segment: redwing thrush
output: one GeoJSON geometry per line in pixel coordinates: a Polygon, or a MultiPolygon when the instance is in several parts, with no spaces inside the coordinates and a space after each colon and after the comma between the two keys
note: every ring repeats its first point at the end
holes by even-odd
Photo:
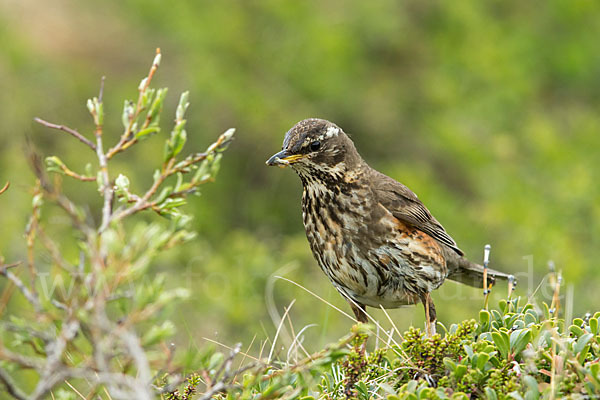
{"type": "MultiPolygon", "coordinates": [[[[466,259],[454,241],[413,192],[408,187],[373,169],[361,158],[350,138],[336,124],[320,119],[306,119],[298,123],[286,133],[281,151],[270,158],[266,163],[271,166],[290,166],[298,173],[303,185],[302,207],[305,230],[312,251],[321,268],[339,292],[347,299],[358,321],[367,323],[366,306],[375,307],[394,308],[419,302],[424,304],[429,335],[434,333],[436,314],[430,293],[441,285],[446,278],[473,286],[483,287],[483,267],[466,259]]],[[[490,277],[507,278],[506,274],[488,269],[490,277]]]]}

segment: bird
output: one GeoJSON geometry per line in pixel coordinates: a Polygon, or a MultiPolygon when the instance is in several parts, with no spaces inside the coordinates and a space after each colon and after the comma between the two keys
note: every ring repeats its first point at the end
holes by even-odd
{"type": "MultiPolygon", "coordinates": [[[[405,185],[370,167],[359,154],[352,140],[338,125],[324,119],[308,118],[297,123],[285,134],[282,149],[266,161],[267,166],[291,167],[299,176],[303,186],[302,201],[302,218],[310,248],[319,266],[337,290],[348,302],[358,322],[368,323],[367,307],[390,309],[420,303],[424,306],[427,335],[434,335],[437,318],[431,292],[438,288],[448,279],[472,286],[483,287],[484,267],[467,259],[455,241],[415,194],[405,185]]],[[[508,279],[509,275],[488,268],[489,281],[494,283],[494,278],[508,279]]]]}

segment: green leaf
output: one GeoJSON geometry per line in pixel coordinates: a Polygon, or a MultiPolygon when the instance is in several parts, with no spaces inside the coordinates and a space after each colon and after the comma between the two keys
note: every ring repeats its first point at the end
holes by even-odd
{"type": "Polygon", "coordinates": [[[467,373],[467,366],[462,364],[458,364],[453,374],[457,381],[460,381],[463,376],[467,373]]]}
{"type": "Polygon", "coordinates": [[[154,201],[158,204],[160,204],[165,201],[165,199],[173,192],[173,188],[172,186],[168,186],[164,188],[163,188],[159,195],[155,199],[154,201]]]}
{"type": "Polygon", "coordinates": [[[223,354],[224,353],[217,352],[212,355],[208,364],[208,370],[214,370],[222,364],[225,358],[223,354]]]}
{"type": "Polygon", "coordinates": [[[183,127],[185,125],[185,121],[180,122],[181,126],[181,127],[177,130],[175,135],[174,135],[172,144],[173,148],[173,157],[177,156],[180,153],[184,146],[187,140],[187,134],[183,127]]]}
{"type": "Polygon", "coordinates": [[[535,310],[527,310],[526,314],[525,312],[524,318],[525,326],[527,327],[533,324],[535,324],[539,322],[539,318],[535,310]]]}
{"type": "Polygon", "coordinates": [[[153,98],[155,93],[155,89],[149,88],[142,93],[142,96],[141,109],[146,109],[148,105],[153,98]]]}
{"type": "Polygon", "coordinates": [[[369,398],[369,394],[367,385],[362,381],[360,381],[355,384],[355,388],[356,388],[360,396],[360,398],[367,399],[369,398]]]}
{"type": "Polygon", "coordinates": [[[600,382],[600,363],[594,363],[590,365],[589,364],[589,368],[592,376],[599,382],[600,382]]]}
{"type": "Polygon", "coordinates": [[[172,209],[186,204],[187,202],[185,198],[181,197],[172,197],[174,198],[169,198],[160,204],[161,209],[172,209]]]}
{"type": "Polygon", "coordinates": [[[151,126],[147,128],[139,131],[135,134],[135,136],[138,140],[142,140],[145,139],[154,134],[160,132],[160,128],[157,126],[151,126]]]}
{"type": "Polygon", "coordinates": [[[418,386],[418,381],[414,380],[412,380],[407,383],[407,389],[405,389],[409,392],[415,392],[418,386]]]}
{"type": "Polygon", "coordinates": [[[179,103],[176,110],[176,121],[182,121],[189,104],[188,100],[189,96],[189,92],[187,91],[181,94],[180,98],[179,103]]]}
{"type": "Polygon", "coordinates": [[[485,393],[488,400],[497,400],[498,398],[495,390],[489,387],[485,387],[485,393]]]}
{"type": "Polygon", "coordinates": [[[93,115],[95,112],[95,110],[94,103],[92,99],[88,99],[86,103],[86,106],[89,112],[89,113],[93,115]]]}
{"type": "Polygon", "coordinates": [[[99,102],[99,98],[95,97],[91,99],[88,99],[86,104],[89,112],[93,117],[95,125],[100,126],[103,124],[103,119],[104,115],[103,108],[103,104],[99,102]]]}
{"type": "Polygon", "coordinates": [[[213,178],[217,174],[220,168],[220,163],[222,158],[222,154],[218,153],[216,153],[213,161],[211,165],[210,174],[213,178]]]}
{"type": "Polygon", "coordinates": [[[204,159],[200,164],[194,175],[192,181],[196,183],[197,182],[202,182],[210,178],[209,169],[209,164],[208,160],[204,159]]]}
{"type": "Polygon", "coordinates": [[[64,175],[64,173],[63,169],[66,165],[56,156],[50,156],[45,159],[46,168],[48,172],[54,172],[59,173],[64,175]]]}
{"type": "Polygon", "coordinates": [[[456,363],[449,358],[447,357],[446,356],[443,360],[443,362],[447,369],[453,372],[456,370],[456,363]]]}
{"type": "Polygon", "coordinates": [[[144,77],[140,82],[140,84],[138,86],[138,90],[144,90],[145,86],[146,88],[146,83],[148,82],[148,78],[146,77],[144,77]]]}
{"type": "Polygon", "coordinates": [[[588,345],[584,347],[578,354],[576,352],[576,357],[578,362],[583,365],[587,356],[589,352],[590,346],[588,345]]]}
{"type": "Polygon", "coordinates": [[[127,191],[129,188],[130,183],[128,178],[124,175],[123,174],[119,174],[115,181],[115,186],[120,190],[127,191]]]}
{"type": "Polygon", "coordinates": [[[527,329],[522,329],[520,330],[516,330],[511,333],[510,338],[510,342],[511,352],[514,356],[518,356],[531,340],[531,331],[527,329]]]}
{"type": "Polygon", "coordinates": [[[490,315],[489,311],[485,310],[480,310],[479,314],[479,318],[481,325],[486,325],[489,323],[490,319],[490,315]]]}
{"type": "Polygon", "coordinates": [[[158,122],[158,118],[157,118],[162,110],[162,108],[168,89],[166,88],[160,88],[157,92],[153,102],[148,112],[146,117],[149,122],[152,123],[158,122]]]}
{"type": "Polygon", "coordinates": [[[539,399],[540,395],[540,393],[538,387],[538,383],[535,378],[529,375],[526,375],[522,378],[525,383],[527,387],[527,390],[525,394],[525,399],[528,400],[535,400],[539,399]]]}
{"type": "Polygon", "coordinates": [[[551,314],[549,310],[549,307],[547,303],[543,302],[542,305],[543,318],[546,320],[548,320],[552,318],[551,314]]]}
{"type": "Polygon", "coordinates": [[[576,337],[581,337],[579,336],[583,335],[584,331],[580,326],[576,325],[572,325],[569,327],[569,331],[576,337]]]}
{"type": "Polygon", "coordinates": [[[582,352],[587,345],[588,343],[594,336],[592,333],[587,333],[579,337],[577,341],[573,347],[573,352],[576,354],[582,352]]]}
{"type": "Polygon", "coordinates": [[[594,317],[592,318],[591,318],[589,322],[590,330],[593,334],[597,335],[599,332],[598,333],[599,322],[598,318],[594,317]]]}
{"type": "Polygon", "coordinates": [[[499,308],[502,313],[502,314],[506,314],[508,311],[508,306],[506,300],[502,299],[499,302],[499,308]]]}
{"type": "Polygon", "coordinates": [[[130,183],[128,178],[124,174],[119,174],[115,181],[115,193],[120,200],[125,202],[129,200],[130,196],[129,191],[129,187],[130,183]]]}
{"type": "Polygon", "coordinates": [[[506,333],[498,331],[494,331],[492,334],[492,339],[496,345],[501,355],[504,359],[508,359],[510,347],[508,335],[506,333]]]}
{"type": "Polygon", "coordinates": [[[130,100],[125,100],[124,103],[123,110],[121,118],[122,118],[122,122],[124,129],[128,129],[132,119],[135,111],[135,107],[133,102],[130,100]]]}
{"type": "Polygon", "coordinates": [[[493,318],[493,320],[499,323],[501,323],[503,322],[503,318],[501,314],[498,310],[492,309],[490,312],[493,318]]]}
{"type": "Polygon", "coordinates": [[[476,368],[483,371],[486,364],[490,358],[490,354],[486,353],[478,353],[477,355],[476,368]]]}
{"type": "Polygon", "coordinates": [[[145,333],[142,339],[142,344],[145,346],[150,346],[158,343],[163,340],[165,340],[175,334],[175,325],[170,321],[165,321],[159,326],[155,325],[151,326],[149,330],[145,333]]]}
{"type": "Polygon", "coordinates": [[[471,346],[467,344],[466,343],[463,347],[465,351],[466,352],[468,357],[472,359],[474,354],[473,350],[471,346]]]}
{"type": "Polygon", "coordinates": [[[186,132],[184,128],[186,121],[182,120],[176,123],[176,125],[171,133],[170,139],[165,142],[164,159],[164,163],[175,157],[180,153],[187,140],[187,136],[186,132]]]}

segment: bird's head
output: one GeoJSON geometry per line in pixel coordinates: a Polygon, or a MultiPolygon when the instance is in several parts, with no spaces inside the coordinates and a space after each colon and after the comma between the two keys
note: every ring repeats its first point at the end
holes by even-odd
{"type": "Polygon", "coordinates": [[[353,143],[343,130],[333,123],[322,119],[311,118],[300,121],[286,133],[281,151],[273,155],[266,163],[267,165],[283,167],[290,166],[302,176],[313,175],[338,175],[357,167],[361,161],[353,143]]]}

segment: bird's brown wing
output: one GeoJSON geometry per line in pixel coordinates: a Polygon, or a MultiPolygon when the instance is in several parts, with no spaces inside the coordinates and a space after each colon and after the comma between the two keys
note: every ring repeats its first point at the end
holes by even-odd
{"type": "Polygon", "coordinates": [[[371,169],[373,175],[371,181],[374,189],[374,193],[379,202],[397,218],[402,221],[407,223],[424,232],[433,238],[438,242],[452,249],[459,255],[464,255],[450,235],[445,230],[441,224],[433,217],[429,211],[418,198],[409,188],[387,176],[371,169]]]}

